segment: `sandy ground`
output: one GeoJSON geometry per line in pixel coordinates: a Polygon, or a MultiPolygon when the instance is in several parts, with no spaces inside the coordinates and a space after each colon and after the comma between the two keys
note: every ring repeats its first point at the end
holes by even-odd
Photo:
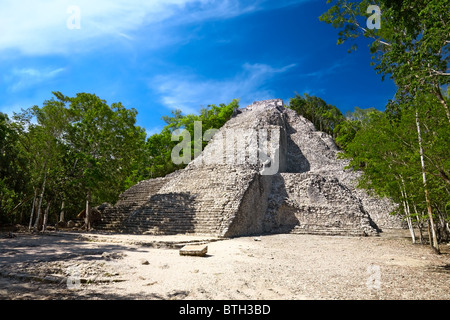
{"type": "Polygon", "coordinates": [[[0,235],[0,299],[10,300],[79,299],[98,299],[102,300],[121,299],[205,299],[212,300],[259,299],[276,300],[327,299],[443,299],[450,300],[450,246],[443,244],[442,255],[435,255],[428,246],[412,245],[403,229],[401,232],[385,232],[379,237],[342,237],[284,234],[237,238],[224,240],[207,237],[85,234],[54,232],[44,235],[16,234],[15,238],[6,238],[4,234],[0,235]],[[179,248],[188,243],[208,243],[208,254],[204,257],[179,256],[179,248]]]}

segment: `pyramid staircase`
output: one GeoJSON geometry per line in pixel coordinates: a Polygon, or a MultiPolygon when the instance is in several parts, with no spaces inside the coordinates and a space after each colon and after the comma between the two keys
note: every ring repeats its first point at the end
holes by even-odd
{"type": "MultiPolygon", "coordinates": [[[[227,122],[208,144],[202,155],[194,160],[185,168],[165,177],[143,181],[123,193],[116,205],[104,208],[98,229],[119,231],[128,233],[212,235],[226,237],[264,233],[283,232],[302,234],[343,235],[374,235],[380,230],[369,211],[364,205],[366,196],[355,191],[352,173],[344,170],[346,162],[337,159],[338,149],[329,135],[315,130],[311,122],[298,115],[292,110],[284,108],[281,100],[269,100],[256,103],[242,110],[238,115],[227,122]],[[234,142],[245,134],[246,141],[253,141],[252,146],[244,145],[243,149],[237,149],[232,156],[236,159],[257,151],[250,148],[259,148],[257,130],[279,128],[269,135],[272,140],[279,139],[279,172],[273,175],[263,175],[261,169],[266,165],[260,162],[228,163],[226,157],[230,155],[224,144],[225,138],[234,142]]],[[[378,206],[377,211],[385,211],[387,216],[392,207],[378,206]]]]}

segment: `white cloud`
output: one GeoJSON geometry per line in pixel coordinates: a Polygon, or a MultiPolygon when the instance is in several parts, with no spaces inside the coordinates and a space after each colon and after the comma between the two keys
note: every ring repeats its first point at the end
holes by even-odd
{"type": "Polygon", "coordinates": [[[117,0],[113,1],[107,0],[49,0],[45,1],[27,0],[3,0],[0,6],[0,49],[16,49],[23,53],[28,54],[69,53],[82,49],[82,44],[92,44],[92,40],[103,37],[128,36],[127,32],[134,30],[145,23],[156,22],[166,19],[175,13],[176,9],[196,0],[185,0],[143,1],[117,0]],[[67,9],[74,6],[79,7],[80,29],[67,27],[73,23],[75,12],[67,9]]]}
{"type": "Polygon", "coordinates": [[[273,98],[278,98],[273,96],[273,92],[265,87],[268,81],[296,66],[295,64],[288,65],[280,68],[275,68],[266,64],[249,64],[247,63],[242,66],[241,72],[231,79],[219,80],[205,80],[191,74],[183,73],[156,76],[151,81],[149,86],[161,96],[161,103],[169,109],[179,109],[186,113],[197,113],[201,106],[205,106],[212,104],[227,103],[236,98],[240,98],[240,105],[245,106],[257,100],[261,100],[273,98]]]}
{"type": "MultiPolygon", "coordinates": [[[[160,45],[171,42],[162,35],[168,26],[197,22],[209,19],[221,19],[233,17],[251,12],[289,5],[293,0],[289,0],[273,2],[265,0],[252,1],[232,0],[1,0],[0,5],[0,51],[9,50],[16,50],[22,53],[31,55],[54,54],[75,54],[81,51],[94,49],[99,45],[107,43],[113,39],[126,39],[130,41],[137,40],[133,35],[144,27],[146,35],[156,43],[160,45]],[[74,12],[67,10],[74,5],[80,9],[80,29],[74,29],[68,28],[68,24],[72,24],[74,12]]],[[[298,2],[303,2],[308,0],[294,0],[298,2]]]]}

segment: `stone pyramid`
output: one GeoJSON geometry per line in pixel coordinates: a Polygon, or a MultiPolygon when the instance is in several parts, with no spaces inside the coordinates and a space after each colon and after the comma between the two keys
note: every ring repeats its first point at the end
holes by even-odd
{"type": "Polygon", "coordinates": [[[143,181],[123,193],[115,206],[102,206],[102,222],[98,228],[132,233],[161,234],[192,234],[230,237],[268,233],[300,233],[334,235],[376,235],[383,228],[403,228],[403,222],[389,214],[393,207],[387,199],[374,198],[355,188],[358,173],[344,168],[348,162],[337,158],[339,150],[329,135],[316,130],[312,123],[284,106],[281,99],[256,102],[245,108],[236,110],[235,115],[221,129],[217,131],[201,154],[184,168],[165,177],[143,181]]]}

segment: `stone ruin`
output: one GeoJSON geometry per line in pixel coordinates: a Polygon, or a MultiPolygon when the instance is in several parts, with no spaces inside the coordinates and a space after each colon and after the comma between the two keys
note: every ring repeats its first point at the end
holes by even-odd
{"type": "Polygon", "coordinates": [[[97,228],[128,233],[161,234],[189,234],[231,237],[269,233],[286,233],[365,236],[378,234],[383,228],[403,228],[403,223],[398,217],[390,215],[393,207],[389,200],[373,197],[355,187],[359,173],[345,168],[348,162],[338,158],[339,150],[330,135],[316,130],[312,123],[292,110],[284,107],[282,99],[257,102],[235,112],[233,116],[212,138],[201,154],[188,164],[186,168],[163,177],[142,181],[123,193],[115,206],[102,206],[102,220],[97,228]]]}

